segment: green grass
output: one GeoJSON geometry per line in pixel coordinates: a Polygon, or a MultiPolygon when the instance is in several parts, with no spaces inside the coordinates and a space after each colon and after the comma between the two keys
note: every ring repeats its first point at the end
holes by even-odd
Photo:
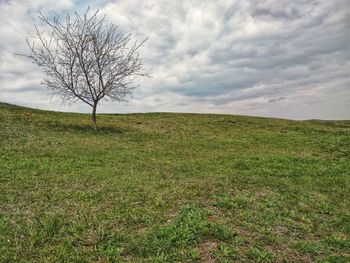
{"type": "Polygon", "coordinates": [[[40,111],[0,103],[0,262],[236,262],[350,262],[350,121],[300,121],[221,115],[154,113],[150,114],[98,115],[99,131],[90,129],[90,115],[40,111]]]}

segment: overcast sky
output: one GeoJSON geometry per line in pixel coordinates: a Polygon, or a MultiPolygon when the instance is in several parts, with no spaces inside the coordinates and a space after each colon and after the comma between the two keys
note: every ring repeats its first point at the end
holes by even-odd
{"type": "Polygon", "coordinates": [[[74,10],[81,12],[90,4],[92,9],[98,9],[125,32],[131,32],[136,40],[140,40],[147,36],[149,38],[142,51],[146,70],[150,72],[153,78],[140,81],[140,86],[126,104],[105,102],[99,106],[98,112],[148,112],[152,111],[222,113],[278,117],[296,119],[350,119],[350,0],[241,0],[119,0],[113,1],[31,0],[0,0],[0,101],[44,109],[67,111],[89,112],[91,108],[82,104],[63,105],[40,84],[43,76],[39,68],[25,59],[13,54],[28,52],[25,42],[26,36],[32,34],[39,10],[48,15],[56,14],[63,15],[74,10]]]}

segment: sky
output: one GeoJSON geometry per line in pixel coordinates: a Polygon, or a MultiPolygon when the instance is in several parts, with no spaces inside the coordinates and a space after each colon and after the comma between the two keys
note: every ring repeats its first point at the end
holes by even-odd
{"type": "Polygon", "coordinates": [[[100,9],[100,14],[105,14],[109,21],[119,26],[122,32],[131,33],[134,40],[148,39],[141,51],[145,68],[153,78],[138,80],[139,86],[128,100],[122,103],[105,101],[99,105],[98,112],[114,113],[149,112],[175,112],[220,113],[298,119],[350,119],[350,0],[344,0],[215,0],[146,0],[84,1],[62,0],[58,1],[44,0],[0,0],[0,101],[42,109],[78,112],[90,112],[92,108],[82,103],[64,105],[41,84],[44,76],[40,68],[25,58],[14,54],[29,52],[26,43],[26,37],[32,35],[39,11],[49,16],[56,15],[64,16],[71,11],[84,12],[89,4],[92,10],[100,9]]]}

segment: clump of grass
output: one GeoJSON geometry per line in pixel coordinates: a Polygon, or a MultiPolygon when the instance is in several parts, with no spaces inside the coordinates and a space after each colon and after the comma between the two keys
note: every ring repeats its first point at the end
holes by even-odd
{"type": "Polygon", "coordinates": [[[200,258],[195,249],[195,245],[205,240],[228,241],[233,240],[236,235],[224,225],[211,222],[208,219],[209,212],[199,207],[193,206],[187,206],[182,209],[177,217],[167,225],[157,228],[145,236],[141,236],[138,243],[136,243],[134,248],[142,257],[151,258],[157,257],[160,259],[168,261],[185,260],[191,258],[200,258]]]}
{"type": "Polygon", "coordinates": [[[338,249],[342,249],[350,251],[350,239],[336,235],[330,235],[332,236],[327,236],[324,240],[324,242],[332,248],[338,249]]]}
{"type": "Polygon", "coordinates": [[[230,209],[234,209],[247,208],[250,204],[251,206],[251,199],[249,195],[242,193],[237,193],[237,194],[233,196],[225,195],[221,194],[214,197],[215,199],[214,205],[217,206],[221,208],[230,209]]]}
{"type": "Polygon", "coordinates": [[[249,249],[248,256],[249,259],[254,262],[274,262],[275,258],[275,257],[270,251],[257,247],[251,247],[253,248],[249,249]]]}

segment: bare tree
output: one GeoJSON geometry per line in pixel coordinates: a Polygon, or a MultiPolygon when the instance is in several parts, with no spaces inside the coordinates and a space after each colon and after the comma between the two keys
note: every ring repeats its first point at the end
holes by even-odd
{"type": "Polygon", "coordinates": [[[30,49],[30,54],[25,56],[41,67],[46,75],[43,84],[55,95],[59,96],[62,102],[75,102],[79,100],[91,106],[93,127],[97,130],[96,115],[97,104],[103,99],[109,98],[113,101],[123,101],[128,94],[136,87],[134,83],[136,76],[149,76],[143,69],[143,63],[139,53],[139,49],[146,39],[139,43],[135,42],[131,43],[131,35],[122,33],[116,25],[107,22],[105,16],[99,18],[98,11],[89,16],[89,8],[82,16],[75,12],[74,16],[67,15],[65,21],[61,21],[59,17],[49,18],[40,13],[39,18],[50,30],[49,34],[35,27],[35,34],[31,39],[27,38],[27,43],[30,49]]]}

